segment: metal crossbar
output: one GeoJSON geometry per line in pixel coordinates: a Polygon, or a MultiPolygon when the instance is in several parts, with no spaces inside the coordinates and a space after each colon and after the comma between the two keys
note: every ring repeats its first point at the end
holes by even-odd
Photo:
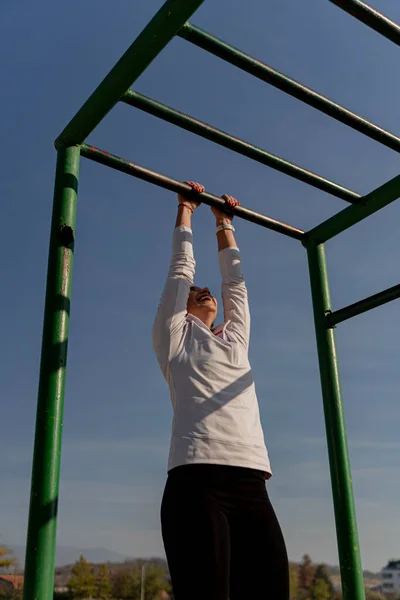
{"type": "Polygon", "coordinates": [[[55,142],[56,148],[66,147],[84,142],[88,135],[92,132],[128,89],[132,85],[177,33],[188,18],[197,10],[204,0],[167,0],[125,53],[108,74],[62,132],[55,142]]]}
{"type": "Polygon", "coordinates": [[[256,59],[199,28],[187,22],[177,35],[184,39],[263,81],[273,86],[333,118],[388,147],[398,152],[400,151],[400,138],[326,97],[256,59]]]}
{"type": "Polygon", "coordinates": [[[310,243],[319,244],[327,241],[342,232],[363,220],[374,213],[388,205],[400,197],[400,175],[398,175],[375,190],[364,196],[359,204],[350,206],[341,211],[306,233],[305,245],[310,243]]]}
{"type": "Polygon", "coordinates": [[[359,0],[328,0],[345,11],[349,14],[391,41],[400,46],[400,25],[396,23],[377,10],[365,3],[359,0]]]}
{"type": "Polygon", "coordinates": [[[400,298],[400,284],[399,284],[347,306],[326,315],[326,319],[328,327],[333,327],[339,323],[385,304],[396,299],[400,298]]]}
{"type": "MultiPolygon", "coordinates": [[[[83,144],[80,148],[82,156],[119,171],[133,176],[156,185],[165,189],[191,197],[193,192],[190,186],[169,177],[136,164],[97,148],[83,144]]],[[[245,220],[254,223],[298,240],[304,239],[305,232],[288,224],[281,222],[242,206],[238,206],[228,211],[245,220]]],[[[201,201],[208,205],[226,209],[226,203],[222,198],[206,192],[201,194],[201,201]]]]}
{"type": "MultiPolygon", "coordinates": [[[[400,138],[331,100],[195,26],[187,21],[205,0],[167,0],[57,138],[55,144],[58,151],[50,241],[42,348],[25,567],[24,600],[52,600],[64,392],[65,383],[79,165],[81,156],[173,191],[191,195],[191,189],[183,183],[86,144],[86,139],[119,100],[342,199],[352,204],[307,232],[244,207],[237,207],[232,211],[239,217],[301,241],[307,251],[325,420],[343,595],[343,600],[365,600],[365,596],[343,407],[333,326],[347,319],[400,297],[399,285],[336,311],[332,311],[324,246],[325,242],[397,199],[400,195],[400,175],[363,197],[333,182],[218,129],[129,89],[175,35],[183,38],[395,151],[400,152],[400,138]]],[[[399,46],[400,26],[360,0],[329,0],[399,46]]],[[[200,199],[211,206],[224,206],[223,199],[205,192],[200,199]]]]}
{"type": "Polygon", "coordinates": [[[294,178],[351,203],[357,203],[361,197],[359,194],[314,173],[229,134],[208,124],[198,120],[152,99],[129,89],[120,100],[125,103],[184,129],[227,148],[235,152],[290,176],[294,178]]]}

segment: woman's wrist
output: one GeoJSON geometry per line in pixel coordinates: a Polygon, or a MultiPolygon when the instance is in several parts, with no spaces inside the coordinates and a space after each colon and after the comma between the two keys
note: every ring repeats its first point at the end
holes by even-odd
{"type": "Polygon", "coordinates": [[[181,202],[178,206],[177,216],[176,220],[175,227],[181,226],[185,226],[191,228],[191,218],[193,210],[192,209],[189,205],[183,204],[181,202]]]}
{"type": "Polygon", "coordinates": [[[216,225],[217,227],[223,225],[232,224],[232,219],[228,217],[218,217],[216,220],[216,225]]]}
{"type": "Polygon", "coordinates": [[[180,203],[178,206],[178,210],[181,209],[185,211],[189,211],[191,215],[194,211],[194,207],[193,209],[189,204],[184,203],[180,203]]]}

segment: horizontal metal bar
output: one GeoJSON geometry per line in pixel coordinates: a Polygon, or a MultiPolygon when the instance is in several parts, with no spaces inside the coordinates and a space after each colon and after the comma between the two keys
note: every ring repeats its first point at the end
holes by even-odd
{"type": "Polygon", "coordinates": [[[328,219],[306,233],[303,242],[305,246],[322,243],[330,239],[388,205],[400,197],[400,175],[399,175],[363,197],[359,204],[350,206],[328,219]]]}
{"type": "Polygon", "coordinates": [[[121,101],[146,112],[229,149],[297,179],[351,203],[359,202],[360,195],[331,181],[281,158],[262,149],[201,121],[150,98],[130,90],[122,96],[121,101]]]}
{"type": "Polygon", "coordinates": [[[304,231],[282,222],[281,222],[242,206],[238,206],[232,209],[227,207],[225,201],[221,198],[206,192],[200,194],[193,194],[192,188],[186,184],[136,164],[92,146],[82,144],[80,147],[82,156],[104,165],[177,193],[183,194],[189,197],[194,197],[206,205],[218,207],[231,212],[238,217],[278,232],[298,240],[302,240],[304,235],[304,231]]]}
{"type": "Polygon", "coordinates": [[[322,95],[258,60],[217,38],[205,31],[187,22],[179,31],[178,36],[211,53],[239,68],[322,112],[382,144],[400,153],[400,138],[322,95]]]}
{"type": "Polygon", "coordinates": [[[167,0],[108,74],[72,119],[55,141],[55,147],[68,146],[82,143],[118,101],[122,95],[138,78],[175,35],[185,22],[198,8],[204,0],[167,0]]]}
{"type": "Polygon", "coordinates": [[[329,0],[334,4],[342,9],[366,25],[396,44],[400,46],[400,25],[390,19],[369,5],[359,0],[329,0]]]}
{"type": "Polygon", "coordinates": [[[400,285],[397,285],[369,297],[326,315],[327,326],[332,327],[339,323],[377,307],[385,304],[400,297],[400,285]]]}

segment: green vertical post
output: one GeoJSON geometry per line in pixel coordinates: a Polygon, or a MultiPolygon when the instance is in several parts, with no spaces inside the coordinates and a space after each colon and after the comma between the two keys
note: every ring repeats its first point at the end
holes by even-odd
{"type": "Polygon", "coordinates": [[[40,373],[30,503],[25,568],[24,600],[53,600],[57,512],[60,465],[64,394],[65,384],[70,301],[78,179],[80,156],[80,149],[75,146],[59,150],[57,161],[49,253],[40,373]]]}
{"type": "Polygon", "coordinates": [[[326,316],[331,310],[331,303],[324,245],[311,245],[307,248],[308,256],[311,288],[319,363],[325,419],[332,488],[343,595],[343,600],[365,600],[365,593],[359,543],[346,430],[340,384],[334,330],[326,324],[326,316]]]}

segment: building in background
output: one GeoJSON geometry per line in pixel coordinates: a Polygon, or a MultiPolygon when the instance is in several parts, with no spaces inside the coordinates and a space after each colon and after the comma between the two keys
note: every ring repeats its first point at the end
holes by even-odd
{"type": "Polygon", "coordinates": [[[23,575],[0,573],[0,594],[13,592],[15,590],[19,589],[23,587],[24,577],[23,575]]]}
{"type": "Polygon", "coordinates": [[[382,592],[387,593],[395,591],[400,591],[400,560],[391,560],[386,567],[383,568],[381,572],[382,582],[382,592]]]}

